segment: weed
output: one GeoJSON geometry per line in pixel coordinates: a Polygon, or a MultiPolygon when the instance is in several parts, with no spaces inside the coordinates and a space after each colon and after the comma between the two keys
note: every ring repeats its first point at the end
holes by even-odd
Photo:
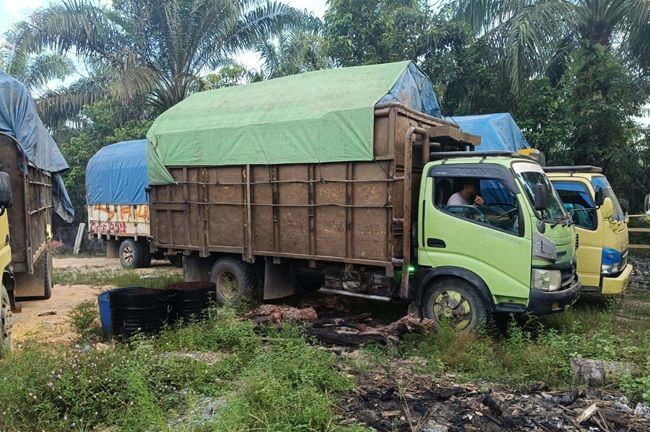
{"type": "Polygon", "coordinates": [[[136,286],[141,286],[155,288],[163,288],[168,285],[182,281],[181,273],[171,272],[141,275],[134,271],[115,270],[93,271],[76,270],[55,270],[54,277],[54,282],[58,284],[69,285],[113,286],[117,287],[136,286]]]}
{"type": "Polygon", "coordinates": [[[101,328],[95,325],[98,318],[98,308],[96,302],[91,300],[87,300],[77,305],[69,314],[70,319],[72,326],[76,329],[77,333],[83,336],[96,335],[101,335],[101,328]]]}

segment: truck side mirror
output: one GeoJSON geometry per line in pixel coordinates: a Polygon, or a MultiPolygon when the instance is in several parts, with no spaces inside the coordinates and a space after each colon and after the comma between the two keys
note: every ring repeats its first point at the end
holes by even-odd
{"type": "Polygon", "coordinates": [[[547,190],[545,186],[541,184],[536,184],[534,188],[534,205],[536,210],[541,211],[546,209],[548,204],[548,199],[547,190]]]}
{"type": "Polygon", "coordinates": [[[595,194],[595,205],[597,208],[603,205],[604,201],[604,193],[601,187],[596,187],[595,194]]]}
{"type": "Polygon", "coordinates": [[[12,193],[11,180],[10,175],[6,172],[0,170],[0,209],[3,211],[0,214],[4,213],[4,209],[11,207],[13,202],[12,197],[12,193]]]}
{"type": "Polygon", "coordinates": [[[614,212],[613,203],[611,199],[612,198],[606,197],[608,198],[605,198],[601,207],[602,215],[605,220],[608,220],[613,216],[614,212]]]}

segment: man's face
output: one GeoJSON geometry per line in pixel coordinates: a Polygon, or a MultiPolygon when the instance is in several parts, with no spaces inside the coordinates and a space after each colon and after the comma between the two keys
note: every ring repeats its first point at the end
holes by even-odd
{"type": "Polygon", "coordinates": [[[478,194],[478,189],[475,183],[469,183],[464,186],[465,195],[464,193],[466,199],[474,199],[478,194]]]}

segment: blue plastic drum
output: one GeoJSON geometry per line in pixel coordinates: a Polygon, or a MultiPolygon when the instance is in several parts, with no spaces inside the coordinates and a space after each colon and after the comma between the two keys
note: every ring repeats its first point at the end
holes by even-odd
{"type": "Polygon", "coordinates": [[[100,319],[102,328],[104,335],[108,336],[112,336],[112,324],[111,320],[110,297],[110,291],[102,292],[98,297],[98,303],[100,319]]]}

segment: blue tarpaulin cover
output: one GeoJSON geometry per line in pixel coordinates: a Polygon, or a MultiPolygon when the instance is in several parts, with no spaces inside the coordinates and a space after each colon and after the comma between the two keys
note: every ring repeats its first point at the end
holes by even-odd
{"type": "Polygon", "coordinates": [[[496,113],[481,115],[459,116],[446,117],[447,120],[454,122],[464,131],[481,136],[481,143],[476,149],[477,152],[488,151],[515,151],[531,147],[512,117],[509,113],[496,113]]]}
{"type": "Polygon", "coordinates": [[[398,79],[387,94],[380,99],[377,105],[389,103],[400,103],[408,107],[435,117],[442,117],[441,110],[431,82],[427,76],[411,61],[406,70],[398,79]]]}
{"type": "Polygon", "coordinates": [[[74,209],[68,195],[60,174],[69,168],[58,147],[39,117],[36,107],[27,88],[21,83],[0,69],[0,132],[10,136],[16,139],[28,161],[40,169],[51,172],[53,176],[53,187],[52,191],[54,211],[67,222],[71,222],[74,215],[74,209]]]}
{"type": "Polygon", "coordinates": [[[86,168],[86,196],[88,205],[99,204],[131,205],[142,204],[148,204],[146,189],[148,185],[147,170],[148,159],[147,150],[147,140],[134,140],[121,142],[103,147],[89,161],[86,168]]]}

